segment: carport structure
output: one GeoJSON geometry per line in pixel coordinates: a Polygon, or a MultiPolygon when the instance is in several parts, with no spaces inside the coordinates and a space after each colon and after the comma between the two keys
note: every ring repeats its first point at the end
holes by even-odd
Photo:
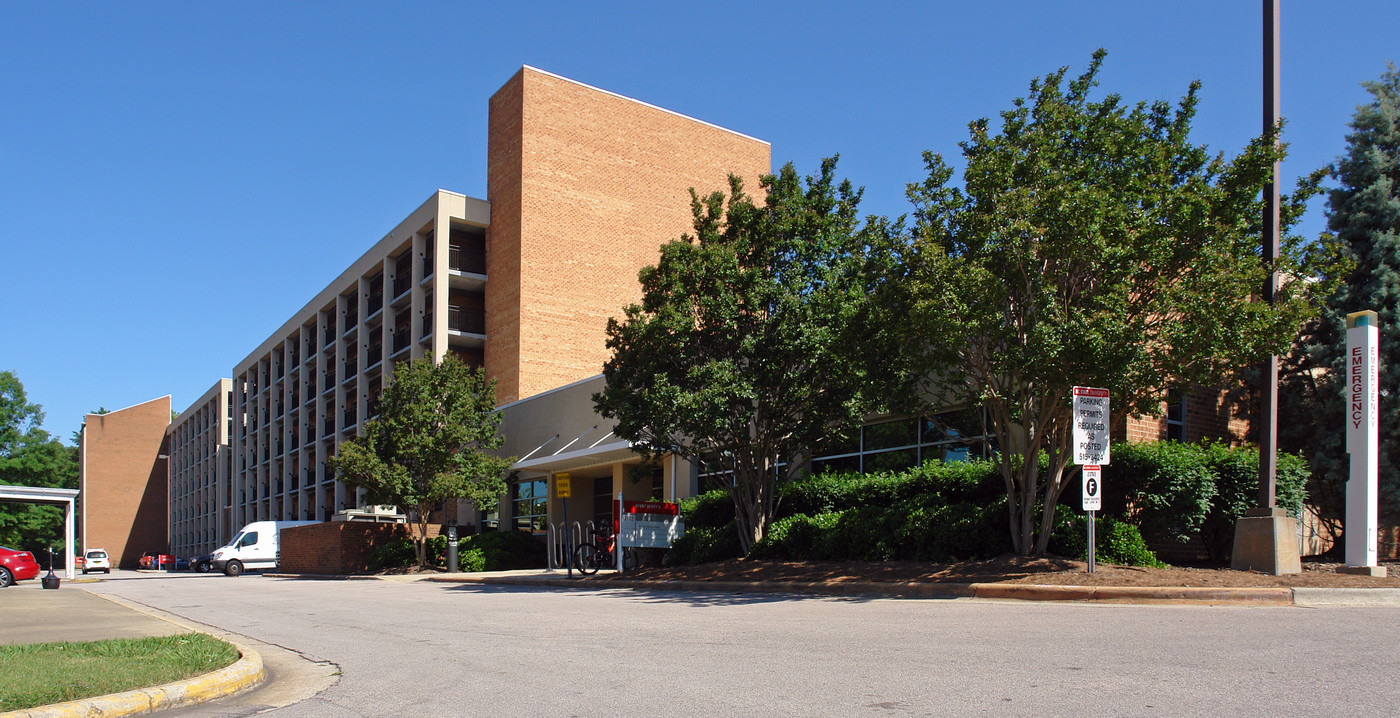
{"type": "Polygon", "coordinates": [[[74,515],[75,503],[80,491],[75,489],[0,485],[0,503],[26,503],[64,506],[65,526],[64,530],[66,559],[65,564],[66,578],[71,579],[75,577],[74,569],[75,561],[75,538],[74,515]]]}

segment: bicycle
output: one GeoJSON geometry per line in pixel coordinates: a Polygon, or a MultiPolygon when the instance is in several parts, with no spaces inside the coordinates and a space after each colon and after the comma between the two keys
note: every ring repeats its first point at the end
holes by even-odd
{"type": "MultiPolygon", "coordinates": [[[[615,537],[610,527],[604,526],[593,530],[594,541],[581,544],[574,550],[574,567],[584,575],[594,575],[602,566],[615,566],[615,537]]],[[[623,570],[632,570],[638,566],[638,556],[635,547],[623,547],[623,570]]]]}

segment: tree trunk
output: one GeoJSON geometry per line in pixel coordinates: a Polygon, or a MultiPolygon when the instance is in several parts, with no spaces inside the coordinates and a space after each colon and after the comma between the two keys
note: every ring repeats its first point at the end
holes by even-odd
{"type": "Polygon", "coordinates": [[[419,569],[427,568],[426,551],[426,535],[428,520],[428,513],[422,505],[418,510],[418,521],[416,522],[417,536],[415,542],[415,547],[419,569]]]}

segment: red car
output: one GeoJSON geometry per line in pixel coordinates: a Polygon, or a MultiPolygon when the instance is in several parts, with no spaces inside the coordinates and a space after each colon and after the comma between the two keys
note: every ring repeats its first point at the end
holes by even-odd
{"type": "Polygon", "coordinates": [[[14,550],[0,545],[0,588],[7,587],[17,581],[30,579],[38,575],[41,569],[30,552],[14,550]]]}

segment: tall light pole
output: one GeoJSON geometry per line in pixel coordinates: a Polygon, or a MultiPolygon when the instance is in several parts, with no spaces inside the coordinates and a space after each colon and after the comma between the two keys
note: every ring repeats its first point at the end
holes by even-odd
{"type": "MultiPolygon", "coordinates": [[[[1270,355],[1262,367],[1262,384],[1260,412],[1260,451],[1258,508],[1266,510],[1275,508],[1277,459],[1278,356],[1270,355]]],[[[1263,133],[1275,131],[1281,118],[1280,105],[1280,0],[1263,0],[1263,133]]],[[[1279,249],[1279,162],[1274,161],[1270,178],[1263,191],[1264,206],[1262,248],[1262,258],[1266,265],[1272,265],[1277,260],[1279,249]]],[[[1264,300],[1272,305],[1278,286],[1278,272],[1271,272],[1264,286],[1264,300]]]]}
{"type": "MultiPolygon", "coordinates": [[[[1259,414],[1259,445],[1260,453],[1258,507],[1249,511],[1237,521],[1231,566],[1236,569],[1260,571],[1277,575],[1301,572],[1296,520],[1276,506],[1278,357],[1270,355],[1261,367],[1261,398],[1259,414]]],[[[1263,132],[1268,135],[1277,128],[1280,118],[1280,0],[1263,0],[1263,132]]],[[[1279,162],[1274,162],[1269,182],[1264,187],[1262,258],[1266,265],[1272,265],[1279,255],[1279,162]]],[[[1278,273],[1271,272],[1263,288],[1264,300],[1273,303],[1278,285],[1278,273]]]]}

